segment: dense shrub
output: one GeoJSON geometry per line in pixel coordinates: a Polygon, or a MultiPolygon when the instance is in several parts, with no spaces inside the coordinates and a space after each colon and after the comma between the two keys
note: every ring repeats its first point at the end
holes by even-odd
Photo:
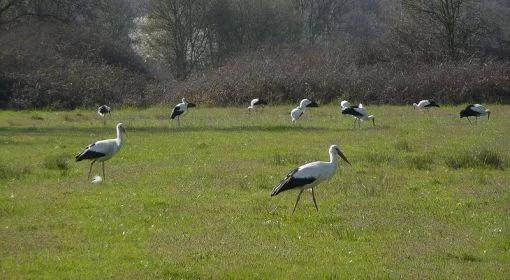
{"type": "Polygon", "coordinates": [[[479,102],[510,102],[510,62],[504,61],[488,60],[482,63],[478,60],[458,62],[449,61],[427,64],[405,61],[394,61],[381,59],[375,64],[359,63],[364,56],[348,49],[335,49],[319,48],[312,50],[300,50],[288,48],[262,50],[237,57],[221,68],[193,76],[187,81],[173,86],[167,93],[167,98],[175,99],[176,95],[184,95],[201,102],[220,105],[245,103],[253,97],[263,97],[275,102],[293,102],[305,96],[328,102],[343,98],[356,102],[403,104],[426,98],[432,98],[446,103],[479,102]]]}
{"type": "Polygon", "coordinates": [[[73,109],[77,107],[90,106],[106,103],[113,105],[146,105],[145,88],[150,80],[143,64],[135,53],[130,49],[123,48],[77,27],[64,26],[60,27],[50,24],[37,27],[19,27],[15,32],[3,35],[0,39],[0,43],[3,47],[0,51],[0,108],[8,108],[21,109],[30,108],[73,109]],[[20,36],[26,40],[19,40],[20,36]]]}

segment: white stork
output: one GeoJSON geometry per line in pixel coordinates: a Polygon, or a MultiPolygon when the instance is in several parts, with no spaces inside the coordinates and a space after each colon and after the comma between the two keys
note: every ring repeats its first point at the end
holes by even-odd
{"type": "Polygon", "coordinates": [[[471,120],[468,118],[473,116],[475,117],[475,121],[477,124],[477,120],[479,116],[487,115],[488,121],[490,118],[490,110],[486,109],[483,105],[479,104],[469,104],[465,109],[460,112],[460,118],[466,117],[470,123],[471,125],[471,120]]]}
{"type": "Polygon", "coordinates": [[[180,116],[185,114],[188,110],[188,108],[195,107],[197,106],[193,103],[187,102],[185,98],[182,98],[182,102],[176,105],[173,109],[171,115],[171,119],[175,119],[177,116],[177,119],[179,127],[180,127],[180,116]]]}
{"type": "Polygon", "coordinates": [[[375,126],[375,119],[374,115],[369,115],[368,111],[364,108],[362,104],[361,103],[357,106],[351,106],[342,110],[342,114],[352,115],[354,118],[354,127],[356,127],[356,123],[357,121],[359,127],[361,127],[361,121],[363,121],[372,120],[374,128],[375,126]]]}
{"type": "Polygon", "coordinates": [[[288,190],[295,189],[300,191],[299,193],[292,213],[294,213],[300,199],[302,192],[306,189],[311,189],[314,203],[318,212],[318,208],[314,192],[314,187],[321,183],[321,182],[330,180],[333,176],[337,168],[337,155],[350,165],[349,162],[341,150],[337,145],[331,145],[329,149],[330,160],[329,162],[317,161],[303,165],[291,171],[272,191],[271,196],[275,196],[281,192],[288,190]]]}
{"type": "Polygon", "coordinates": [[[251,100],[250,105],[248,108],[249,111],[254,110],[254,111],[259,107],[263,107],[263,106],[268,104],[265,100],[258,98],[251,100]]]}
{"type": "Polygon", "coordinates": [[[314,101],[309,99],[303,99],[300,101],[300,105],[292,110],[290,114],[293,123],[297,122],[298,119],[303,115],[306,110],[307,107],[316,107],[320,106],[314,101]]]}
{"type": "Polygon", "coordinates": [[[435,101],[431,100],[421,100],[418,104],[414,103],[413,104],[413,108],[416,109],[416,108],[421,109],[427,109],[427,110],[433,107],[440,107],[435,101]]]}
{"type": "Polygon", "coordinates": [[[111,117],[111,108],[109,106],[105,105],[101,105],[98,109],[97,112],[99,116],[103,119],[103,123],[105,126],[106,122],[106,114],[110,115],[111,117]]]}
{"type": "Polygon", "coordinates": [[[117,137],[114,139],[102,140],[91,144],[85,148],[83,152],[82,152],[75,157],[77,162],[87,159],[92,161],[90,167],[88,175],[89,180],[93,164],[97,161],[102,162],[103,178],[104,180],[105,174],[104,162],[108,160],[114,156],[120,149],[122,147],[123,139],[126,133],[125,129],[122,123],[118,123],[116,127],[117,137]]]}

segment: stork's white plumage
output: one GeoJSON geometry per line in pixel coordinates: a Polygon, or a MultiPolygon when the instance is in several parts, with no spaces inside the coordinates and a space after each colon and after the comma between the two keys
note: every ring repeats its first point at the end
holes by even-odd
{"type": "Polygon", "coordinates": [[[106,124],[106,114],[112,115],[111,114],[111,108],[109,106],[105,105],[101,105],[98,109],[97,112],[99,116],[103,119],[103,124],[106,124]]]}
{"type": "Polygon", "coordinates": [[[374,115],[369,115],[368,111],[365,109],[361,103],[357,106],[351,106],[342,110],[342,114],[352,115],[354,118],[354,125],[355,127],[357,122],[360,128],[361,126],[361,121],[365,121],[372,120],[374,128],[375,126],[375,119],[374,115]]]}
{"type": "Polygon", "coordinates": [[[86,159],[92,161],[90,167],[88,175],[89,180],[93,164],[97,161],[102,162],[103,176],[103,180],[105,176],[104,162],[108,160],[114,156],[118,152],[122,146],[124,137],[126,133],[125,129],[122,123],[118,123],[116,127],[117,137],[114,139],[110,139],[98,141],[91,144],[85,148],[83,152],[82,152],[76,156],[76,161],[81,161],[86,159]]]}
{"type": "Polygon", "coordinates": [[[315,101],[308,99],[303,99],[300,101],[300,105],[292,110],[290,114],[293,123],[297,122],[298,119],[302,117],[305,112],[307,107],[318,107],[318,105],[315,101]]]}
{"type": "Polygon", "coordinates": [[[475,117],[475,121],[477,124],[477,122],[478,117],[485,115],[487,115],[489,121],[490,117],[490,110],[486,109],[483,105],[479,104],[469,104],[465,109],[460,112],[460,118],[466,117],[471,124],[471,120],[468,118],[473,116],[475,117]]]}
{"type": "Polygon", "coordinates": [[[416,110],[416,108],[421,109],[428,109],[434,107],[440,107],[435,101],[431,100],[422,100],[417,104],[418,103],[413,103],[413,106],[416,110]]]}
{"type": "Polygon", "coordinates": [[[251,100],[250,105],[248,108],[249,111],[254,110],[259,107],[263,107],[263,106],[268,104],[265,100],[258,98],[251,100]]]}
{"type": "Polygon", "coordinates": [[[322,182],[330,180],[335,173],[338,163],[336,155],[340,156],[343,160],[349,164],[349,162],[341,150],[337,145],[331,145],[329,149],[330,161],[328,162],[318,161],[306,164],[291,171],[272,191],[271,196],[274,196],[284,191],[293,189],[300,190],[292,213],[294,213],[302,193],[306,189],[311,189],[315,206],[318,212],[316,200],[314,193],[314,187],[322,182]]]}
{"type": "Polygon", "coordinates": [[[305,111],[305,107],[303,107],[299,106],[295,108],[290,112],[291,118],[293,123],[296,123],[299,118],[303,115],[305,111]]]}
{"type": "Polygon", "coordinates": [[[318,103],[312,100],[308,99],[302,99],[300,102],[299,108],[300,107],[304,108],[311,107],[318,107],[318,103]]]}
{"type": "Polygon", "coordinates": [[[347,108],[351,107],[350,103],[348,101],[344,100],[340,103],[341,110],[347,109],[347,108]]]}
{"type": "Polygon", "coordinates": [[[178,124],[180,127],[180,116],[186,114],[189,108],[197,106],[193,103],[187,102],[188,101],[184,98],[182,98],[182,102],[176,105],[173,109],[171,113],[171,119],[173,119],[177,118],[178,124]]]}

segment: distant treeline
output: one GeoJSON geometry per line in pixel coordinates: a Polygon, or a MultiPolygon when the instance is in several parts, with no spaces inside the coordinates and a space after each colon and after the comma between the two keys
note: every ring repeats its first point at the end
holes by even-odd
{"type": "Polygon", "coordinates": [[[274,102],[291,102],[307,96],[327,103],[342,98],[369,103],[407,103],[423,98],[432,98],[445,102],[510,102],[510,2],[503,0],[199,0],[80,0],[74,1],[52,0],[0,0],[0,108],[26,109],[30,108],[70,109],[107,103],[116,106],[144,106],[177,101],[182,95],[199,102],[214,105],[234,105],[248,102],[253,97],[263,97],[274,102]]]}

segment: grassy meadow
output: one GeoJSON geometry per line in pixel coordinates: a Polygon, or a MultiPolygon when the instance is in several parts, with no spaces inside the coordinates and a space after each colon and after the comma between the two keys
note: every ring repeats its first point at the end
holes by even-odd
{"type": "MultiPolygon", "coordinates": [[[[181,128],[168,119],[169,108],[132,109],[114,110],[105,127],[93,109],[61,112],[39,111],[0,111],[0,278],[130,279],[243,278],[303,278],[508,279],[510,275],[510,113],[510,106],[490,105],[492,119],[480,118],[476,126],[457,116],[462,106],[440,108],[429,114],[401,106],[367,106],[376,117],[376,128],[369,122],[362,123],[362,129],[353,129],[352,118],[340,115],[338,107],[330,105],[310,109],[297,126],[291,126],[289,112],[293,106],[266,107],[261,114],[248,114],[245,108],[194,108],[183,118],[181,128]],[[320,212],[315,210],[310,192],[304,193],[295,214],[290,215],[298,192],[288,191],[271,198],[270,191],[294,167],[314,160],[328,160],[327,148],[338,143],[353,166],[342,163],[334,179],[315,188],[320,212]],[[107,162],[105,183],[93,184],[87,180],[88,162],[74,162],[74,156],[92,141],[114,137],[116,122],[124,122],[127,132],[126,142],[119,154],[107,162]]],[[[96,163],[92,175],[100,174],[100,165],[96,163]]]]}

